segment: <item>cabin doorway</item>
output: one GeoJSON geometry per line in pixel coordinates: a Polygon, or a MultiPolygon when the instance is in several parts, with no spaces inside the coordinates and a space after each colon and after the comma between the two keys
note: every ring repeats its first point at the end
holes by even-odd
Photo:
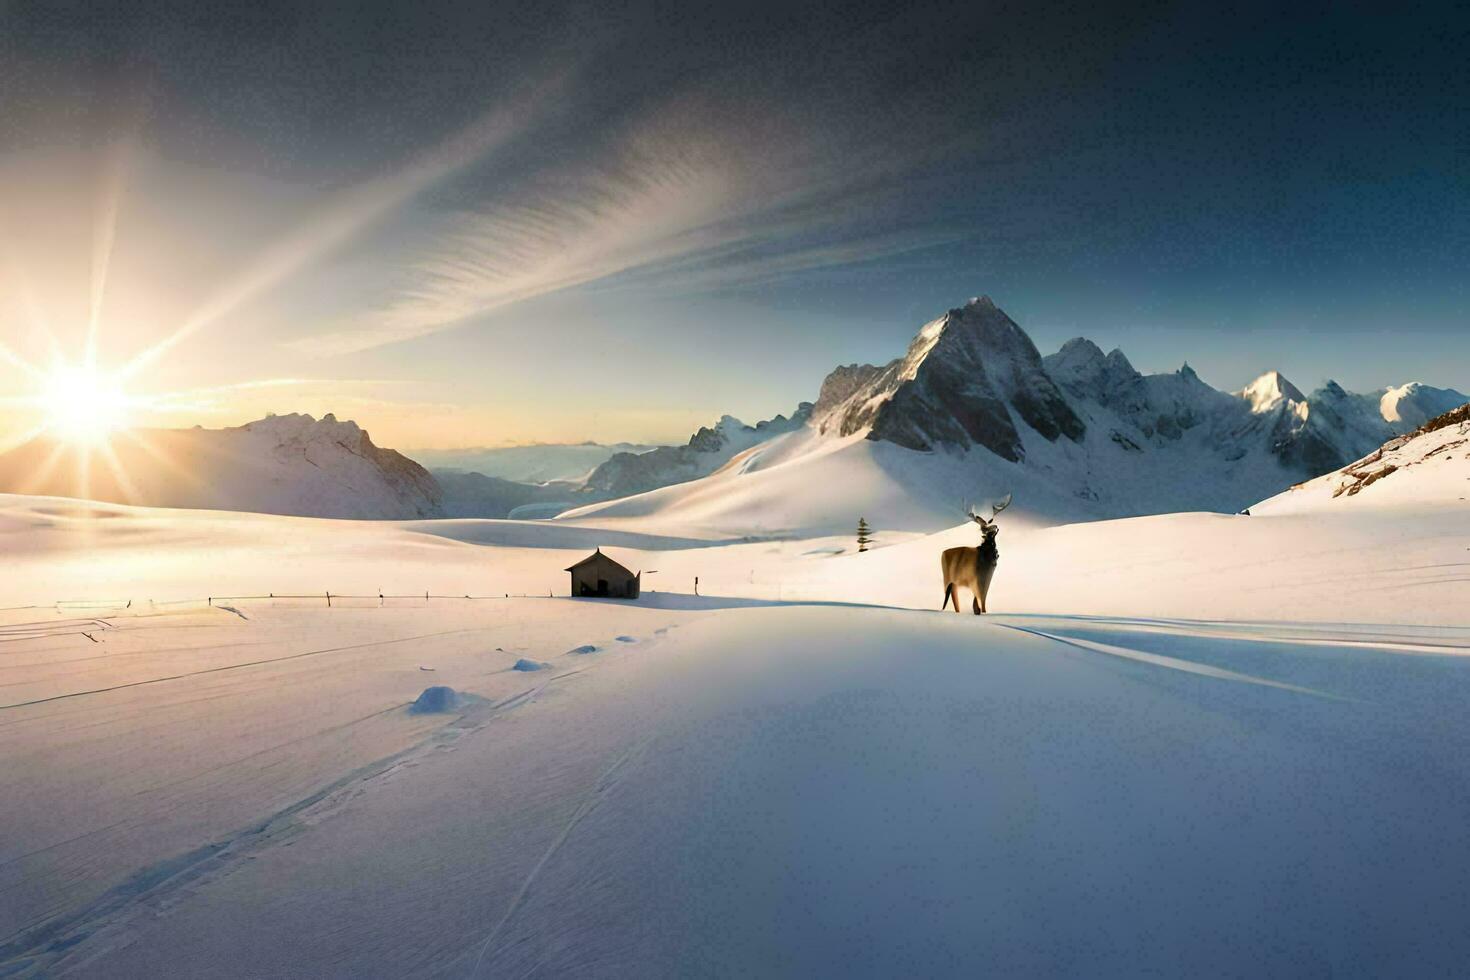
{"type": "Polygon", "coordinates": [[[609,584],[607,580],[599,578],[597,582],[596,594],[597,596],[606,597],[609,593],[609,584]]]}

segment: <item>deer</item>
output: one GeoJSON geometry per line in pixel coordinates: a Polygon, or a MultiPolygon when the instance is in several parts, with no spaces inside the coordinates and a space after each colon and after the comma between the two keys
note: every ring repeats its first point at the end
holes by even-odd
{"type": "Polygon", "coordinates": [[[972,610],[975,615],[985,614],[987,593],[998,562],[998,548],[995,541],[999,528],[994,522],[996,516],[1012,502],[1010,493],[1000,503],[992,505],[990,518],[981,517],[970,504],[965,506],[966,514],[981,530],[983,540],[979,547],[961,547],[946,549],[941,555],[941,565],[945,583],[944,598],[941,605],[941,611],[952,602],[956,613],[961,612],[958,598],[959,588],[968,588],[972,593],[972,610]]]}

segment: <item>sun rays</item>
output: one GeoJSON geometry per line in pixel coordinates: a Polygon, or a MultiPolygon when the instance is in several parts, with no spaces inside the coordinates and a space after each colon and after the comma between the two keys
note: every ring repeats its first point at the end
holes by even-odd
{"type": "Polygon", "coordinates": [[[119,372],[123,380],[131,379],[183,341],[220,320],[357,237],[375,223],[430,188],[481,162],[525,133],[564,88],[571,72],[562,70],[531,84],[523,95],[496,106],[437,145],[431,147],[398,169],[337,192],[326,203],[248,262],[236,276],[221,286],[174,330],[127,362],[119,372]]]}
{"type": "Polygon", "coordinates": [[[82,359],[74,363],[58,361],[46,370],[6,350],[3,360],[26,373],[34,388],[27,394],[9,397],[0,404],[32,417],[34,421],[9,440],[0,443],[0,454],[30,448],[41,456],[25,455],[16,466],[25,466],[27,472],[10,475],[21,491],[32,492],[48,486],[59,468],[69,465],[72,471],[71,494],[84,499],[92,496],[94,464],[103,465],[129,502],[137,496],[133,482],[122,466],[112,442],[114,438],[135,438],[129,428],[134,412],[149,405],[149,399],[128,395],[117,377],[82,359]]]}
{"type": "Polygon", "coordinates": [[[82,335],[66,345],[38,304],[25,257],[8,248],[3,261],[6,283],[18,300],[22,320],[46,353],[39,363],[0,341],[0,366],[20,375],[19,393],[0,396],[0,408],[22,422],[0,438],[0,455],[34,444],[18,487],[48,485],[61,466],[72,467],[75,496],[89,497],[95,465],[107,469],[126,496],[134,496],[133,485],[119,459],[114,440],[126,440],[184,480],[193,475],[134,427],[150,414],[167,413],[220,390],[301,383],[293,379],[278,379],[143,395],[136,390],[145,372],[182,342],[219,321],[359,235],[365,229],[417,195],[512,142],[540,115],[567,80],[564,69],[527,87],[524,96],[502,103],[395,171],[342,190],[209,293],[204,301],[156,340],[112,370],[102,365],[100,352],[106,342],[108,289],[117,248],[125,247],[126,229],[119,227],[126,200],[135,140],[117,139],[106,149],[94,201],[85,310],[77,325],[82,335]]]}

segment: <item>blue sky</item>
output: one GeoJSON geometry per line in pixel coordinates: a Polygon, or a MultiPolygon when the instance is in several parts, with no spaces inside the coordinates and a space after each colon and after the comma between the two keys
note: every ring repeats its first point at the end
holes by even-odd
{"type": "Polygon", "coordinates": [[[140,391],[170,392],[156,424],[235,424],[266,411],[332,411],[361,420],[383,444],[431,448],[532,440],[673,440],[723,412],[762,418],[809,398],[834,364],[895,357],[922,322],[980,292],[993,296],[1048,352],[1076,334],[1124,349],[1141,370],[1171,370],[1187,359],[1210,383],[1233,388],[1274,367],[1308,390],[1330,377],[1358,390],[1411,380],[1470,388],[1470,76],[1466,14],[1427,7],[1372,11],[1333,5],[768,4],[709,11],[677,4],[197,4],[7,4],[0,8],[0,221],[10,245],[0,253],[0,343],[28,364],[74,356],[94,333],[100,358],[140,391]]]}

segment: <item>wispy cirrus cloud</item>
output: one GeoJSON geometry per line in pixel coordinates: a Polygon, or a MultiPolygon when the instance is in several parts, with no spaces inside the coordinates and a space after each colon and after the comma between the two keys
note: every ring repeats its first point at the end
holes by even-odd
{"type": "Polygon", "coordinates": [[[668,292],[715,289],[773,281],[791,275],[911,252],[957,239],[957,232],[942,227],[904,228],[890,216],[895,176],[914,166],[920,154],[906,149],[858,158],[834,142],[800,134],[794,127],[702,122],[697,106],[683,105],[627,136],[593,164],[548,175],[514,201],[498,201],[444,218],[420,255],[410,260],[402,283],[386,302],[322,333],[290,341],[286,346],[300,353],[323,356],[351,353],[429,335],[541,296],[588,285],[632,285],[668,292]]]}

